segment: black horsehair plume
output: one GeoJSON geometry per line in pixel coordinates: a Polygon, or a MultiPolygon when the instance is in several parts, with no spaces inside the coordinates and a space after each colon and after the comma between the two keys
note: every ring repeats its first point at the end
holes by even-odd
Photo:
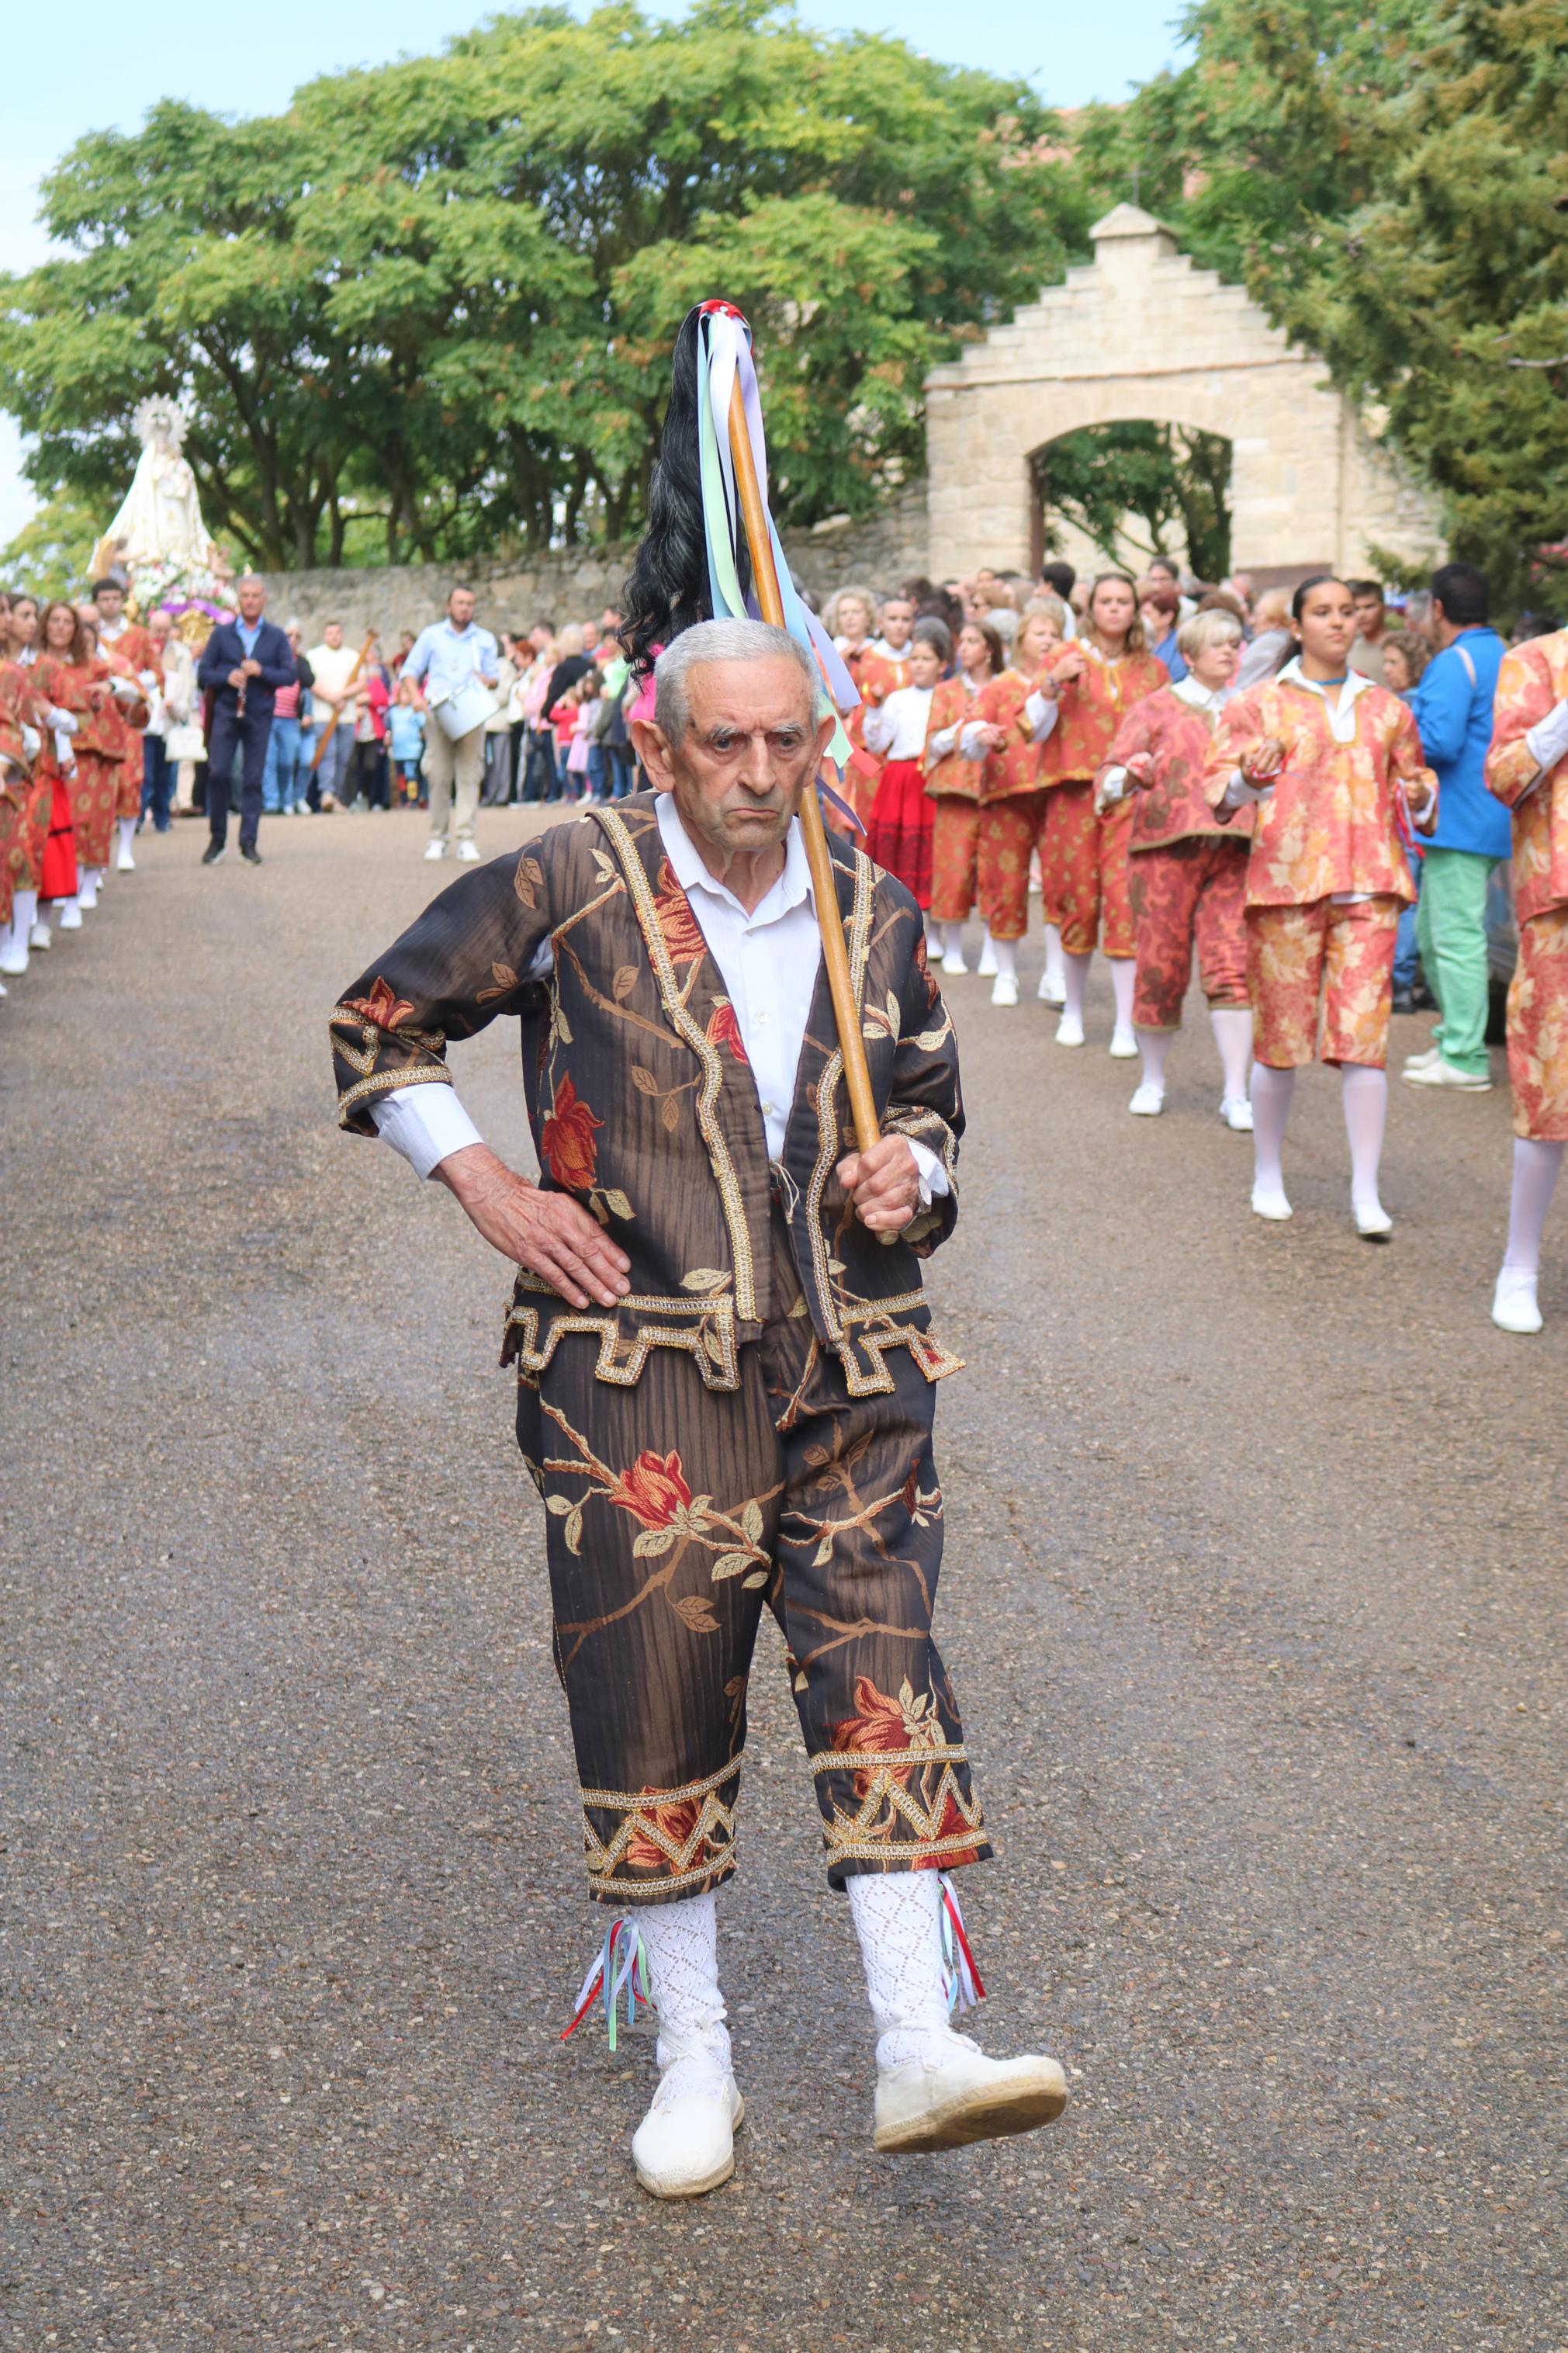
{"type": "MultiPolygon", "coordinates": [[[[698,403],[698,343],[700,307],[689,311],[678,332],[673,352],[671,389],[662,430],[659,457],[652,470],[648,496],[648,522],[622,596],[621,642],[635,671],[646,674],[653,667],[654,650],[687,628],[711,617],[700,479],[698,403]]],[[[749,595],[752,583],[750,556],[742,533],[736,563],[742,593],[749,595]]]]}

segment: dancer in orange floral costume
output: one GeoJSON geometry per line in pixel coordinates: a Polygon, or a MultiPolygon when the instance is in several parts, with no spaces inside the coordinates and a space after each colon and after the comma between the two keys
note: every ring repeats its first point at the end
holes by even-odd
{"type": "Polygon", "coordinates": [[[1047,664],[1027,713],[1040,744],[1039,780],[1048,802],[1041,869],[1046,916],[1059,928],[1064,954],[1064,1007],[1055,1042],[1074,1049],[1084,1044],[1083,1007],[1092,952],[1100,944],[1110,966],[1115,1010],[1110,1052],[1118,1059],[1137,1057],[1131,1013],[1136,938],[1127,880],[1131,810],[1124,802],[1096,813],[1094,786],[1125,713],[1169,682],[1165,668],[1145,647],[1133,582],[1122,573],[1101,574],[1091,586],[1086,633],[1067,646],[1047,664]]]}
{"type": "Polygon", "coordinates": [[[100,647],[95,622],[84,616],[82,625],[88,659],[89,690],[87,711],[75,738],[76,772],[71,787],[72,809],[80,868],[79,905],[84,913],[95,909],[113,856],[116,820],[123,826],[127,768],[135,765],[139,804],[141,767],[140,729],[149,713],[140,683],[118,652],[106,657],[100,647]]]}
{"type": "Polygon", "coordinates": [[[943,932],[942,972],[952,976],[966,973],[961,933],[978,900],[984,916],[988,916],[978,885],[982,764],[965,756],[961,741],[966,723],[979,717],[979,698],[989,681],[1002,672],[1005,659],[1000,636],[989,623],[973,620],[958,634],[956,674],[939,683],[932,696],[925,749],[926,791],[933,801],[931,917],[943,932]]]}
{"type": "Polygon", "coordinates": [[[128,700],[123,713],[127,721],[126,750],[118,770],[117,821],[118,849],[115,862],[118,871],[134,871],[132,842],[141,813],[144,751],[142,731],[150,712],[147,700],[160,689],[163,663],[148,628],[129,618],[124,609],[127,582],[117,571],[95,582],[91,593],[98,614],[99,651],[112,669],[138,685],[144,715],[140,719],[128,700]]]}
{"type": "MultiPolygon", "coordinates": [[[[604,1964],[609,1988],[646,1953],[660,2018],[660,2089],[632,2145],[639,2181],[655,2196],[694,2196],[729,2178],[739,2107],[719,1986],[713,1893],[732,1873],[752,1656],[764,1608],[779,1624],[822,1822],[828,1883],[848,1892],[879,2029],[878,2146],[914,2150],[1034,2126],[1058,2112],[1066,2092],[1054,2061],[992,2062],[949,2029],[942,1939],[946,1873],[990,1852],[952,1687],[931,1632],[942,1545],[942,1493],[931,1450],[933,1382],[957,1366],[931,1329],[919,1262],[952,1228],[961,1115],[955,1046],[910,892],[843,842],[832,849],[882,1135],[864,1155],[853,1148],[798,809],[834,731],[817,716],[816,665],[785,633],[745,620],[703,623],[675,636],[657,660],[654,719],[634,722],[640,761],[658,789],[594,809],[458,881],[348,991],[331,1018],[344,1123],[388,1139],[448,1186],[481,1233],[518,1266],[505,1354],[518,1367],[518,1440],[545,1505],[556,1656],[575,1742],[590,1894],[618,1911],[604,1964]],[[525,1183],[485,1147],[452,1094],[444,1050],[501,1015],[521,1019],[540,1186],[525,1183]]],[[[638,602],[634,573],[626,624],[634,659],[668,631],[668,608],[638,602]]]]}
{"type": "MultiPolygon", "coordinates": [[[[26,971],[29,959],[29,937],[37,914],[44,828],[37,821],[42,798],[52,787],[34,776],[44,746],[41,715],[32,692],[30,670],[7,655],[0,658],[0,975],[16,976],[26,971]]],[[[0,619],[9,622],[8,599],[5,609],[0,619]]]]}
{"type": "Polygon", "coordinates": [[[1529,1335],[1542,1329],[1537,1293],[1542,1238],[1568,1137],[1568,629],[1527,642],[1506,654],[1499,676],[1487,777],[1489,788],[1512,812],[1512,872],[1520,951],[1508,1000],[1508,1053],[1514,1103],[1514,1158],[1509,1234],[1493,1302],[1493,1318],[1502,1329],[1529,1335]]]}
{"type": "Polygon", "coordinates": [[[1290,1218],[1280,1158],[1297,1068],[1315,1057],[1340,1067],[1352,1162],[1352,1208],[1357,1229],[1366,1240],[1385,1240],[1393,1225],[1379,1198],[1378,1176],[1387,1103],[1386,1050],[1399,909],[1415,896],[1405,839],[1411,823],[1427,829],[1436,821],[1436,781],[1424,764],[1415,722],[1403,702],[1347,667],[1357,622],[1351,587],[1332,575],[1317,575],[1297,588],[1290,609],[1299,649],[1275,679],[1243,694],[1224,712],[1208,765],[1207,798],[1221,812],[1255,806],[1247,903],[1248,986],[1254,1018],[1254,1212],[1266,1219],[1290,1218]]]}
{"type": "Polygon", "coordinates": [[[997,967],[991,999],[994,1006],[1012,1008],[1017,1005],[1016,945],[1026,931],[1030,855],[1043,844],[1047,806],[1039,777],[1040,755],[1026,710],[1036,677],[1061,638],[1060,624],[1052,610],[1032,608],[1020,617],[1009,665],[980,691],[977,717],[964,725],[960,744],[966,757],[983,763],[979,851],[980,893],[997,967]]]}
{"type": "MultiPolygon", "coordinates": [[[[38,656],[29,673],[32,690],[45,719],[45,737],[35,774],[42,786],[40,816],[47,809],[47,831],[42,846],[39,887],[40,904],[64,932],[81,928],[79,895],[80,871],[74,823],[73,795],[78,771],[75,740],[88,723],[95,695],[89,633],[75,607],[62,599],[46,604],[38,617],[38,656]]],[[[49,947],[52,931],[44,914],[32,932],[32,945],[41,950],[49,947]]]]}
{"type": "Polygon", "coordinates": [[[1228,611],[1192,615],[1177,633],[1186,675],[1141,702],[1121,723],[1097,784],[1096,811],[1103,814],[1131,795],[1130,889],[1136,932],[1136,972],[1132,1013],[1144,1072],[1129,1107],[1137,1115],[1157,1115],[1164,1107],[1166,1061],[1190,983],[1194,947],[1224,1076],[1219,1112],[1232,1129],[1249,1132],[1253,1124],[1247,1092],[1252,1029],[1247,986],[1245,910],[1250,811],[1223,821],[1209,806],[1203,788],[1219,712],[1239,661],[1242,626],[1228,611]]]}

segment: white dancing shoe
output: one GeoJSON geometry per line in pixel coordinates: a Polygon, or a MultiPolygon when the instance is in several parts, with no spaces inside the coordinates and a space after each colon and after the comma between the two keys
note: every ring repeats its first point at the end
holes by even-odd
{"type": "Polygon", "coordinates": [[[994,1007],[1015,1008],[1019,1002],[1016,975],[998,974],[994,982],[990,1001],[994,1007]]]}
{"type": "Polygon", "coordinates": [[[458,860],[461,862],[479,862],[481,855],[475,842],[464,839],[458,842],[456,853],[458,860]]]}
{"type": "Polygon", "coordinates": [[[1253,1133],[1254,1124],[1251,1104],[1245,1097],[1223,1102],[1219,1108],[1220,1115],[1231,1131],[1240,1133],[1253,1133]]]}
{"type": "Polygon", "coordinates": [[[1251,1207],[1255,1215],[1270,1221],[1286,1221],[1293,1216],[1293,1211],[1282,1188],[1266,1187],[1255,1184],[1251,1195],[1251,1207]]]}
{"type": "Polygon", "coordinates": [[[40,918],[34,920],[28,934],[28,944],[31,949],[42,952],[49,949],[52,944],[52,935],[49,924],[40,918]]]}
{"type": "Polygon", "coordinates": [[[1352,1213],[1357,1232],[1363,1239],[1375,1241],[1385,1241],[1393,1231],[1393,1219],[1375,1198],[1369,1203],[1352,1205],[1352,1213]]]}
{"type": "Polygon", "coordinates": [[[1135,1036],[1131,1029],[1119,1027],[1114,1028],[1108,1051],[1111,1058],[1122,1060],[1137,1058],[1139,1050],[1135,1036]]]}
{"type": "MultiPolygon", "coordinates": [[[[663,2066],[658,2091],[632,2140],[633,2161],[640,2186],[651,2196],[671,2200],[699,2197],[723,2184],[734,2173],[733,2135],[744,2120],[744,2105],[730,2069],[714,2056],[699,2036],[675,2043],[675,2055],[663,2066]]],[[[660,2033],[660,2051],[671,2048],[669,2038],[660,2033]]]]}
{"type": "Polygon", "coordinates": [[[1055,1042],[1059,1046],[1070,1048],[1081,1048],[1085,1041],[1081,1018],[1065,1012],[1058,1024],[1055,1036],[1055,1042]]]}
{"type": "Polygon", "coordinates": [[[1047,968],[1042,975],[1037,990],[1037,997],[1044,1003],[1059,1008],[1065,1005],[1065,983],[1059,975],[1054,974],[1047,968]]]}
{"type": "Polygon", "coordinates": [[[434,861],[443,860],[447,854],[447,845],[443,839],[432,839],[428,844],[424,855],[426,861],[434,861]]]}
{"type": "Polygon", "coordinates": [[[1129,1108],[1131,1114],[1142,1116],[1155,1116],[1163,1113],[1165,1098],[1163,1089],[1149,1082],[1145,1082],[1138,1087],[1130,1102],[1129,1108]]]}
{"type": "Polygon", "coordinates": [[[78,903],[82,913],[93,912],[98,906],[98,876],[89,872],[84,879],[79,892],[78,903]]]}
{"type": "Polygon", "coordinates": [[[988,930],[984,937],[981,954],[976,968],[977,977],[995,977],[997,971],[994,945],[988,930]]]}
{"type": "Polygon", "coordinates": [[[135,871],[135,862],[129,842],[125,841],[120,845],[116,863],[117,871],[122,872],[135,871]]]}
{"type": "Polygon", "coordinates": [[[20,976],[27,971],[29,960],[26,934],[18,931],[12,931],[0,946],[0,973],[9,976],[20,976]]]}
{"type": "Polygon", "coordinates": [[[1055,2121],[1066,2105],[1067,2084],[1060,2064],[1047,2055],[1030,2055],[1005,2062],[990,2059],[969,2039],[944,2029],[931,2035],[924,2056],[891,2069],[879,2068],[875,2102],[874,2146],[879,2152],[933,2152],[1033,2130],[1055,2121]]]}
{"type": "Polygon", "coordinates": [[[941,969],[945,976],[961,976],[967,974],[968,968],[961,948],[945,951],[941,962],[941,969]]]}
{"type": "Polygon", "coordinates": [[[58,928],[63,932],[74,931],[82,928],[82,914],[79,901],[75,897],[61,903],[58,917],[58,928]]]}
{"type": "Polygon", "coordinates": [[[1502,1330],[1518,1335],[1535,1335],[1543,1329],[1543,1320],[1537,1302],[1538,1275],[1529,1271],[1504,1266],[1498,1277],[1491,1311],[1492,1321],[1502,1330]]]}

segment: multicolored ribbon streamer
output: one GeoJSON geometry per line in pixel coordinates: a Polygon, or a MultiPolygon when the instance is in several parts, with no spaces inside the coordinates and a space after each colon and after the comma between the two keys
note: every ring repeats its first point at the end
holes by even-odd
{"type": "Polygon", "coordinates": [[[650,2006],[652,2000],[647,1954],[639,1931],[629,1917],[619,1916],[611,1924],[601,1950],[582,1985],[572,2021],[559,2039],[570,2039],[602,1993],[605,2010],[609,2050],[615,2052],[617,2040],[617,2002],[624,1988],[626,1994],[626,2022],[628,2030],[637,2025],[639,2008],[650,2006]]]}
{"type": "Polygon", "coordinates": [[[941,1928],[944,1978],[950,2016],[963,2013],[984,1998],[985,1991],[968,1941],[958,1900],[950,1874],[938,1874],[942,1896],[941,1928]]]}
{"type": "MultiPolygon", "coordinates": [[[[838,724],[826,754],[840,779],[852,752],[842,721],[862,700],[830,636],[797,596],[769,502],[766,446],[749,326],[735,306],[716,299],[701,306],[697,356],[700,478],[711,608],[716,618],[760,617],[756,597],[742,596],[737,554],[743,529],[729,437],[730,406],[738,379],[759,485],[762,491],[786,629],[812,655],[822,682],[822,709],[834,712],[838,724]]],[[[847,803],[824,781],[818,789],[859,830],[861,822],[847,803]]]]}

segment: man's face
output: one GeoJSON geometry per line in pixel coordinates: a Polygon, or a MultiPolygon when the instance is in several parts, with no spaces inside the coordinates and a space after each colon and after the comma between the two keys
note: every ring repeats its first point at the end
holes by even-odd
{"type": "Polygon", "coordinates": [[[583,623],[583,633],[584,651],[592,653],[598,645],[600,633],[598,622],[590,620],[583,623]]]}
{"type": "Polygon", "coordinates": [[[689,833],[725,858],[761,852],[782,842],[832,731],[832,720],[815,721],[810,690],[797,665],[786,656],[766,656],[757,660],[699,663],[689,675],[689,721],[683,743],[670,748],[658,734],[650,771],[656,783],[673,792],[679,812],[689,833]]]}
{"type": "Polygon", "coordinates": [[[889,599],[884,606],[882,616],[882,633],[885,642],[896,652],[900,652],[910,644],[914,620],[914,607],[906,599],[889,599]]]}
{"type": "Polygon", "coordinates": [[[551,642],[551,632],[543,624],[534,626],[530,634],[530,643],[536,653],[542,653],[551,642]]]}
{"type": "Polygon", "coordinates": [[[323,641],[330,649],[335,650],[341,648],[342,641],[342,628],[341,623],[333,621],[326,624],[323,632],[323,641]]]}
{"type": "Polygon", "coordinates": [[[172,632],[172,622],[168,613],[160,610],[153,615],[149,623],[149,635],[154,646],[160,649],[165,644],[172,632]]]}
{"type": "Polygon", "coordinates": [[[476,598],[472,591],[462,589],[454,589],[448,599],[448,613],[457,629],[465,628],[472,622],[476,608],[476,598]]]}
{"type": "Polygon", "coordinates": [[[123,606],[123,591],[118,587],[104,586],[95,591],[93,601],[100,618],[112,626],[121,616],[123,606]]]}
{"type": "Polygon", "coordinates": [[[1356,624],[1359,634],[1370,641],[1374,640],[1382,628],[1384,617],[1384,606],[1382,595],[1376,592],[1356,596],[1354,607],[1356,624]]]}
{"type": "Polygon", "coordinates": [[[259,619],[267,600],[267,591],[263,583],[254,578],[247,578],[239,583],[237,593],[241,616],[248,625],[259,619]]]}

